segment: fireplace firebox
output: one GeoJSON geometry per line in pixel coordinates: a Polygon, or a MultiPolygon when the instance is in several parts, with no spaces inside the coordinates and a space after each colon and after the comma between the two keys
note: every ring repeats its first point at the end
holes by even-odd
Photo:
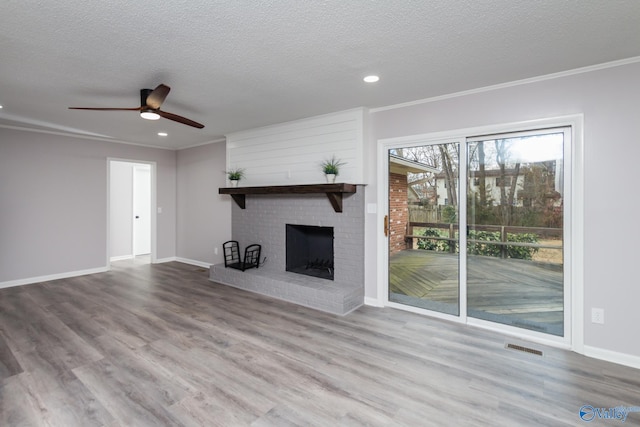
{"type": "Polygon", "coordinates": [[[334,232],[333,227],[324,227],[301,225],[286,224],[286,270],[292,272],[330,280],[334,280],[334,232]]]}

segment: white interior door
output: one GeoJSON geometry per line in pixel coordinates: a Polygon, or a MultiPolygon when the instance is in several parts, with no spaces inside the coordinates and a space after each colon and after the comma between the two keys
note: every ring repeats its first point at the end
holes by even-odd
{"type": "Polygon", "coordinates": [[[151,252],[151,171],[149,165],[137,165],[134,167],[133,190],[133,246],[134,256],[148,254],[151,252]]]}

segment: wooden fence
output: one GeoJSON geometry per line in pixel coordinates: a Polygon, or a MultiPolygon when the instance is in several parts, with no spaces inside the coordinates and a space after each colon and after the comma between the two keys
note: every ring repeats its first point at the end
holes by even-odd
{"type": "MultiPolygon", "coordinates": [[[[466,227],[470,230],[492,232],[500,232],[500,241],[495,241],[471,239],[467,239],[467,243],[476,243],[501,246],[501,258],[507,258],[507,246],[536,248],[557,249],[562,250],[562,244],[558,245],[508,241],[508,233],[516,234],[531,233],[548,239],[559,238],[562,243],[563,229],[559,228],[531,227],[505,226],[495,225],[473,225],[466,227]]],[[[407,226],[407,231],[405,238],[408,244],[408,247],[413,248],[413,239],[421,239],[447,241],[449,242],[449,252],[455,253],[457,244],[460,241],[456,234],[459,230],[459,224],[453,224],[426,222],[409,222],[407,226]],[[414,234],[414,227],[444,230],[448,230],[448,236],[427,236],[414,234]]]]}
{"type": "Polygon", "coordinates": [[[409,204],[408,208],[409,214],[409,221],[422,222],[433,222],[433,223],[442,221],[442,206],[424,206],[413,204],[409,204]]]}

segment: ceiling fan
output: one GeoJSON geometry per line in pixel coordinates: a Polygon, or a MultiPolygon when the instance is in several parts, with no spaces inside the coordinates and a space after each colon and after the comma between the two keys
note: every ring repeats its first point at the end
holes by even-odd
{"type": "Polygon", "coordinates": [[[170,87],[163,84],[161,84],[154,89],[140,89],[141,106],[129,108],[104,108],[82,107],[69,107],[69,109],[108,111],[140,111],[140,117],[150,120],[157,120],[161,117],[187,125],[201,129],[204,125],[181,116],[160,110],[160,107],[170,91],[170,87]]]}

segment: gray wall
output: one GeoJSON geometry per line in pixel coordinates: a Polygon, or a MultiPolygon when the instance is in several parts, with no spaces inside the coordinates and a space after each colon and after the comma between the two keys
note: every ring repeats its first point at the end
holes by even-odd
{"type": "Polygon", "coordinates": [[[10,129],[0,128],[0,283],[105,267],[107,256],[107,157],[157,162],[157,203],[164,211],[157,216],[157,259],[175,257],[176,242],[176,153],[173,151],[10,129]]]}
{"type": "MultiPolygon", "coordinates": [[[[638,160],[640,156],[640,62],[627,65],[452,98],[372,113],[372,135],[367,148],[369,159],[377,158],[377,139],[388,138],[566,115],[584,113],[584,223],[584,265],[575,267],[584,271],[585,322],[585,345],[640,357],[640,342],[631,336],[640,323],[637,248],[640,232],[636,226],[639,206],[636,191],[638,160]],[[605,308],[605,325],[590,323],[590,307],[605,308]]],[[[366,256],[367,279],[366,296],[376,298],[376,252],[368,248],[366,256]]],[[[368,214],[367,247],[381,248],[379,228],[368,214]]],[[[377,175],[370,169],[367,179],[367,202],[374,202],[377,196],[377,175]]]]}
{"type": "Polygon", "coordinates": [[[231,238],[231,196],[218,194],[218,187],[226,187],[226,177],[224,173],[226,167],[225,142],[220,142],[183,150],[177,151],[177,167],[178,171],[177,182],[178,223],[177,256],[184,259],[209,264],[219,263],[223,262],[222,249],[222,243],[231,238]],[[213,253],[217,246],[218,254],[213,253]]]}

